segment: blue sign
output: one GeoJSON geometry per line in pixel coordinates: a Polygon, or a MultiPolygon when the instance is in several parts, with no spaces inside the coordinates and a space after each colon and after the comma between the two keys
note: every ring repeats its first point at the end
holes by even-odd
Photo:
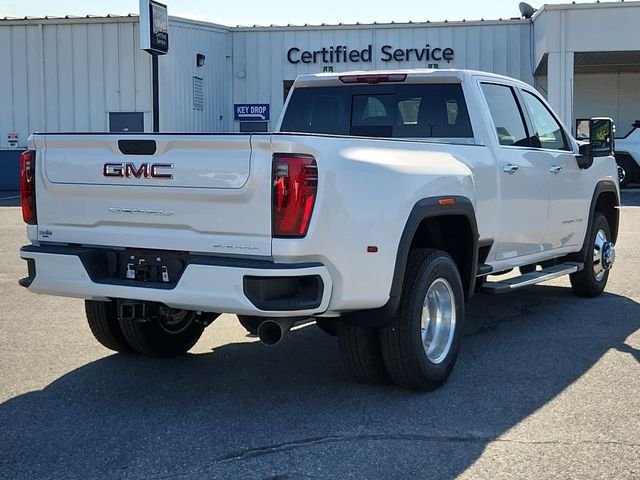
{"type": "Polygon", "coordinates": [[[270,117],[270,104],[234,104],[234,110],[235,114],[234,117],[236,121],[269,121],[270,117]]]}

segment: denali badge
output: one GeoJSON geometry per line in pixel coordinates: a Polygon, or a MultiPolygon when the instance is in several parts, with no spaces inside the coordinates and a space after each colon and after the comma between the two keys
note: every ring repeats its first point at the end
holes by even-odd
{"type": "Polygon", "coordinates": [[[174,166],[173,164],[160,163],[144,163],[137,167],[133,163],[130,162],[126,163],[106,163],[103,167],[103,175],[106,177],[146,178],[167,179],[173,179],[172,173],[167,173],[166,170],[172,170],[174,166]],[[166,172],[161,172],[162,169],[166,172]]]}
{"type": "Polygon", "coordinates": [[[175,212],[172,210],[141,209],[133,208],[126,208],[112,207],[107,210],[111,213],[118,214],[145,215],[152,216],[172,216],[175,212]]]}

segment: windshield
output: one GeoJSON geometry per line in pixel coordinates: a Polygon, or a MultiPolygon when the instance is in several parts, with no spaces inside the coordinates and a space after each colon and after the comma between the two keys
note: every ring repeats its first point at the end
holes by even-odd
{"type": "Polygon", "coordinates": [[[307,87],[294,89],[282,122],[281,132],[292,132],[400,138],[474,138],[463,93],[460,84],[403,84],[399,85],[351,85],[331,87],[307,87]]]}

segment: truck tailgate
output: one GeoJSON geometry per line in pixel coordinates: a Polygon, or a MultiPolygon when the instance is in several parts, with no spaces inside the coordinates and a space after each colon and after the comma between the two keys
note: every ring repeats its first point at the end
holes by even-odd
{"type": "Polygon", "coordinates": [[[267,256],[271,255],[271,155],[268,147],[270,136],[258,136],[255,140],[263,146],[252,153],[252,139],[250,135],[219,135],[143,134],[137,135],[99,134],[55,134],[34,136],[37,174],[36,191],[38,223],[38,240],[76,244],[267,256]]]}

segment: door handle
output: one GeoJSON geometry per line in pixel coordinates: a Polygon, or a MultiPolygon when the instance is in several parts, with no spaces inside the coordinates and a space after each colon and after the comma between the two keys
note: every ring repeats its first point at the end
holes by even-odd
{"type": "Polygon", "coordinates": [[[519,168],[519,166],[510,164],[503,166],[503,171],[506,173],[510,174],[514,174],[519,168]]]}
{"type": "Polygon", "coordinates": [[[561,165],[559,166],[553,166],[550,168],[550,172],[554,174],[558,174],[559,173],[563,170],[563,166],[561,165]]]}

